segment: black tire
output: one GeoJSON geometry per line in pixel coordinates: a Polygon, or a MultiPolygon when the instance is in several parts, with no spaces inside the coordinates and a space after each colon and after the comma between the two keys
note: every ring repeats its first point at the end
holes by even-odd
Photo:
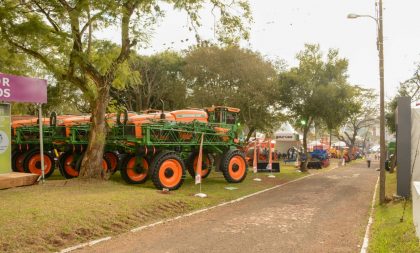
{"type": "Polygon", "coordinates": [[[246,177],[247,173],[247,166],[245,156],[243,152],[239,150],[228,150],[224,155],[221,161],[221,165],[220,167],[226,181],[230,183],[239,183],[243,181],[246,177]],[[231,161],[233,161],[233,163],[231,167],[230,166],[231,161]]]}
{"type": "Polygon", "coordinates": [[[215,171],[217,172],[221,172],[222,170],[222,162],[227,151],[222,153],[217,154],[214,158],[214,163],[215,171]]]}
{"type": "Polygon", "coordinates": [[[154,158],[150,166],[149,172],[152,179],[153,183],[157,189],[161,189],[165,188],[169,190],[175,190],[181,187],[184,181],[185,175],[185,167],[184,163],[178,154],[172,151],[163,151],[154,157],[154,158]],[[175,174],[174,183],[170,184],[162,180],[164,179],[172,178],[175,174]],[[161,165],[166,165],[166,163],[173,163],[178,167],[174,169],[170,167],[164,167],[161,165]],[[160,178],[160,174],[161,170],[166,170],[161,172],[164,174],[164,178],[160,178]]]}
{"type": "Polygon", "coordinates": [[[136,156],[134,154],[130,154],[125,156],[121,164],[120,169],[120,173],[122,178],[126,183],[131,184],[141,184],[145,182],[146,182],[149,177],[149,171],[150,165],[148,161],[145,157],[142,157],[141,163],[142,161],[143,163],[143,164],[136,164],[137,160],[135,161],[134,168],[130,169],[129,166],[131,167],[132,159],[136,159],[136,156]],[[147,165],[148,168],[145,168],[144,163],[148,164],[147,165]],[[128,171],[130,170],[134,171],[132,172],[128,171]],[[133,176],[133,172],[135,173],[133,176]]]}
{"type": "Polygon", "coordinates": [[[78,171],[76,168],[76,164],[78,160],[78,159],[81,154],[75,152],[69,151],[68,151],[64,153],[59,157],[59,169],[61,174],[64,178],[69,179],[77,177],[75,174],[70,174],[70,172],[66,170],[66,166],[70,166],[73,171],[78,171]],[[72,158],[71,161],[65,161],[71,156],[73,156],[73,160],[72,158]]]}
{"type": "Polygon", "coordinates": [[[103,159],[106,163],[107,169],[108,170],[104,171],[103,177],[107,179],[109,179],[115,172],[115,170],[112,170],[111,166],[111,162],[110,162],[109,158],[104,155],[103,154],[103,159]]]}
{"type": "MultiPolygon", "coordinates": [[[[208,154],[203,152],[203,159],[202,168],[203,170],[207,169],[208,171],[206,174],[202,175],[202,179],[204,179],[208,177],[212,169],[212,165],[214,164],[214,159],[211,154],[208,154]],[[207,156],[210,162],[209,163],[209,164],[204,160],[207,156]]],[[[188,173],[192,176],[190,177],[195,178],[195,174],[194,163],[195,158],[199,155],[198,152],[192,152],[186,161],[186,166],[188,173]]]]}
{"type": "MultiPolygon", "coordinates": [[[[24,171],[27,173],[32,173],[41,175],[40,166],[40,162],[35,162],[34,164],[34,160],[33,160],[35,156],[40,154],[40,150],[38,149],[32,149],[25,154],[24,162],[23,163],[24,171]]],[[[55,162],[53,156],[48,152],[44,152],[44,159],[45,165],[46,167],[49,162],[51,167],[45,174],[45,178],[47,178],[53,174],[55,167],[55,162]]]]}
{"type": "Polygon", "coordinates": [[[113,174],[117,171],[120,166],[121,160],[120,162],[120,157],[118,153],[114,151],[108,151],[104,153],[104,156],[108,156],[107,157],[109,161],[111,166],[112,174],[113,174]]]}
{"type": "Polygon", "coordinates": [[[24,172],[23,166],[23,162],[22,164],[21,162],[22,170],[19,170],[17,166],[18,166],[17,163],[19,162],[18,160],[22,161],[22,157],[24,160],[25,154],[26,153],[19,150],[14,150],[12,154],[12,171],[15,172],[24,172]]]}

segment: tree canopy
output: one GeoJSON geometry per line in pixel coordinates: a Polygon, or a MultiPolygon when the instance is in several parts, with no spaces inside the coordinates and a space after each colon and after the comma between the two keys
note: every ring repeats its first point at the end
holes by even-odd
{"type": "MultiPolygon", "coordinates": [[[[339,57],[338,50],[330,49],[326,55],[323,54],[318,44],[307,44],[303,50],[297,54],[296,58],[299,62],[298,66],[292,68],[288,71],[280,74],[278,87],[279,91],[278,102],[282,107],[286,109],[286,113],[297,128],[302,129],[303,135],[303,143],[304,151],[307,156],[307,135],[314,122],[324,122],[330,130],[336,128],[343,123],[350,110],[347,105],[352,95],[352,88],[347,82],[347,71],[348,63],[346,59],[339,57]]],[[[306,165],[302,169],[306,169],[306,165]]]]}
{"type": "Polygon", "coordinates": [[[241,49],[235,46],[222,48],[215,46],[195,47],[187,53],[185,60],[185,65],[183,71],[188,90],[188,102],[195,107],[202,107],[214,105],[227,105],[240,108],[241,112],[240,116],[242,121],[249,128],[248,139],[257,128],[262,131],[272,129],[281,118],[276,102],[277,88],[276,90],[277,71],[272,62],[266,60],[258,53],[245,49],[241,49]]]}
{"type": "Polygon", "coordinates": [[[174,109],[186,107],[186,86],[182,76],[182,68],[184,65],[184,59],[179,53],[172,51],[163,52],[148,56],[132,55],[129,61],[129,64],[131,73],[139,73],[139,77],[127,84],[125,89],[120,89],[114,88],[111,92],[112,97],[118,104],[123,105],[129,110],[138,112],[150,108],[160,108],[160,99],[165,100],[166,109],[174,109]]]}
{"type": "Polygon", "coordinates": [[[72,86],[81,90],[88,101],[92,112],[92,122],[88,145],[82,164],[80,177],[106,178],[101,167],[106,134],[105,114],[110,98],[110,90],[112,85],[118,87],[127,83],[132,76],[126,74],[129,70],[128,60],[130,53],[137,46],[145,43],[158,19],[165,13],[163,5],[168,3],[174,10],[185,11],[189,17],[191,30],[195,30],[200,24],[200,12],[206,4],[212,5],[218,21],[216,32],[219,41],[226,44],[238,42],[242,38],[248,38],[248,24],[251,19],[250,9],[246,0],[227,1],[223,0],[199,1],[177,0],[160,1],[150,0],[145,1],[137,0],[61,0],[29,1],[5,0],[0,2],[0,28],[1,36],[7,42],[11,49],[19,52],[39,62],[60,82],[67,82],[72,86]],[[94,36],[97,32],[110,27],[116,27],[120,33],[120,44],[117,48],[110,43],[98,43],[94,36]]]}
{"type": "Polygon", "coordinates": [[[356,142],[356,138],[361,135],[364,130],[364,143],[368,133],[371,126],[377,123],[378,115],[377,95],[374,90],[370,89],[366,89],[359,87],[355,87],[356,94],[352,98],[351,104],[353,105],[351,110],[345,122],[344,126],[340,129],[336,129],[336,135],[339,140],[345,142],[349,149],[349,157],[351,157],[352,153],[354,147],[356,142]]]}
{"type": "Polygon", "coordinates": [[[420,64],[418,62],[417,67],[412,76],[412,77],[401,83],[398,89],[396,94],[387,105],[387,111],[385,116],[386,120],[386,124],[388,128],[392,133],[396,133],[395,118],[395,111],[397,108],[397,101],[398,97],[406,96],[410,97],[412,102],[420,100],[420,64]]]}

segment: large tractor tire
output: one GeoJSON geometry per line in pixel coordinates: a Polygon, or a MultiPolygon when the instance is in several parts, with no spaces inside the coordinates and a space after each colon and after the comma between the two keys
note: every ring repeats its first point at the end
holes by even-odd
{"type": "Polygon", "coordinates": [[[12,171],[17,172],[25,172],[24,169],[23,164],[25,156],[25,152],[19,150],[15,150],[12,154],[12,171]]]}
{"type": "Polygon", "coordinates": [[[239,150],[228,150],[224,155],[221,161],[221,163],[220,168],[223,174],[226,181],[230,183],[239,183],[243,181],[246,177],[247,173],[247,167],[244,153],[239,150]]]}
{"type": "MultiPolygon", "coordinates": [[[[23,162],[23,167],[25,172],[27,173],[31,173],[35,174],[42,175],[40,150],[38,149],[33,149],[26,153],[23,162]]],[[[45,152],[44,155],[44,172],[45,178],[47,178],[53,174],[55,167],[54,157],[47,152],[45,152]]]]}
{"type": "Polygon", "coordinates": [[[133,184],[141,184],[147,181],[147,180],[149,176],[149,162],[143,157],[139,158],[132,154],[130,154],[125,157],[120,168],[120,170],[121,176],[126,183],[133,184]]]}
{"type": "Polygon", "coordinates": [[[119,163],[120,162],[119,159],[118,153],[110,151],[108,151],[104,153],[104,156],[109,160],[110,164],[110,168],[113,174],[117,171],[119,163]]]}
{"type": "MultiPolygon", "coordinates": [[[[203,153],[202,165],[202,169],[201,178],[206,178],[210,174],[212,167],[214,163],[214,158],[209,154],[203,153]]],[[[192,153],[191,153],[186,162],[186,166],[189,173],[192,177],[193,178],[195,178],[197,168],[198,160],[198,156],[199,156],[198,152],[194,152],[192,153]]]]}
{"type": "MultiPolygon", "coordinates": [[[[60,167],[60,173],[67,179],[78,177],[82,160],[84,155],[80,153],[69,151],[67,151],[61,155],[59,159],[60,167]]],[[[106,173],[110,173],[108,171],[111,166],[111,164],[107,157],[104,154],[102,165],[103,168],[106,173]]]]}
{"type": "Polygon", "coordinates": [[[69,151],[67,151],[60,156],[59,161],[60,168],[60,172],[65,179],[70,179],[78,176],[79,172],[76,168],[76,164],[81,154],[75,152],[69,151]]]}
{"type": "Polygon", "coordinates": [[[175,190],[179,188],[183,184],[185,175],[185,167],[184,163],[178,154],[174,152],[170,151],[163,151],[156,155],[151,164],[150,169],[150,173],[153,183],[157,189],[161,189],[165,188],[169,190],[175,190]]]}

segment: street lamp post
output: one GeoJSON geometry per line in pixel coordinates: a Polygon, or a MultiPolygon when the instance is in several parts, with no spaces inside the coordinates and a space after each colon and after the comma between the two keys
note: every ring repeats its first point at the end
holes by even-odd
{"type": "Polygon", "coordinates": [[[380,204],[383,204],[385,201],[385,159],[386,155],[385,144],[385,123],[384,100],[384,57],[383,34],[383,15],[382,0],[379,0],[378,9],[378,15],[379,16],[375,17],[368,15],[349,14],[346,18],[353,19],[361,17],[366,17],[371,18],[376,21],[377,27],[377,46],[379,53],[379,63],[380,85],[380,204]]]}

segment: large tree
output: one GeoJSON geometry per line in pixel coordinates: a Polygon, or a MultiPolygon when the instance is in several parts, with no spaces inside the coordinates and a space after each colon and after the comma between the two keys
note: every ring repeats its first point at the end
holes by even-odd
{"type": "Polygon", "coordinates": [[[128,110],[135,111],[139,111],[151,108],[160,108],[161,99],[165,101],[165,109],[173,109],[185,107],[186,89],[186,85],[182,78],[182,68],[184,64],[184,59],[178,52],[167,51],[149,56],[141,56],[135,55],[130,58],[129,63],[131,71],[140,73],[139,78],[130,81],[125,90],[115,88],[111,90],[112,97],[120,104],[124,105],[128,110]]]}
{"type": "Polygon", "coordinates": [[[275,126],[279,119],[279,112],[276,108],[276,89],[277,71],[273,63],[264,59],[259,53],[237,47],[220,47],[208,45],[191,49],[186,55],[183,73],[189,91],[188,96],[188,100],[193,106],[202,107],[216,105],[223,105],[237,107],[241,109],[241,121],[249,128],[247,140],[257,128],[262,131],[270,130],[275,126]]]}
{"type": "Polygon", "coordinates": [[[18,54],[17,50],[12,47],[10,47],[6,40],[0,36],[0,73],[7,73],[17,75],[29,75],[34,74],[35,68],[33,62],[29,62],[27,57],[24,55],[18,54]]]}
{"type": "MultiPolygon", "coordinates": [[[[308,156],[307,138],[309,132],[315,121],[320,122],[325,121],[329,129],[334,128],[342,122],[344,115],[334,115],[334,119],[328,120],[327,118],[334,113],[335,106],[339,106],[349,100],[351,96],[347,82],[347,69],[348,63],[346,59],[339,57],[337,50],[330,49],[325,57],[321,51],[319,45],[307,44],[303,50],[297,54],[298,66],[292,68],[288,71],[280,74],[278,87],[279,91],[278,101],[286,110],[291,122],[294,123],[295,127],[302,130],[303,136],[303,147],[306,158],[308,156]]],[[[307,166],[308,158],[301,168],[304,172],[307,166]]],[[[339,111],[336,113],[347,113],[339,111]]]]}
{"type": "Polygon", "coordinates": [[[370,89],[364,89],[356,86],[357,94],[353,98],[352,105],[352,109],[350,114],[341,130],[337,130],[336,135],[339,140],[345,142],[349,149],[348,154],[351,159],[352,156],[353,148],[355,145],[357,138],[362,136],[367,137],[367,133],[370,129],[370,127],[377,123],[378,116],[377,113],[377,109],[378,107],[376,101],[377,95],[374,90],[370,89]]]}
{"type": "Polygon", "coordinates": [[[152,0],[25,0],[2,0],[0,4],[0,23],[1,35],[13,49],[33,58],[41,62],[58,81],[68,82],[74,87],[80,89],[89,101],[92,112],[92,120],[88,146],[82,164],[80,176],[88,178],[105,178],[101,165],[107,130],[105,120],[105,114],[110,98],[110,90],[112,85],[119,86],[127,82],[129,70],[127,60],[134,47],[147,38],[158,18],[164,14],[164,6],[170,5],[175,10],[185,11],[189,17],[192,29],[196,29],[200,24],[200,11],[206,7],[208,3],[213,6],[212,11],[219,20],[217,28],[218,37],[221,42],[228,43],[238,42],[238,38],[249,36],[245,20],[250,20],[250,10],[246,0],[194,0],[168,0],[164,1],[152,0]],[[111,48],[102,54],[94,49],[95,33],[112,26],[120,31],[120,44],[118,50],[111,48]]]}
{"type": "Polygon", "coordinates": [[[320,120],[319,120],[321,129],[327,130],[330,136],[330,147],[331,143],[333,132],[343,125],[356,108],[354,102],[353,98],[357,93],[357,89],[353,86],[348,85],[344,79],[342,82],[330,83],[319,88],[320,93],[328,94],[328,99],[324,99],[322,109],[320,112],[320,120]]]}

